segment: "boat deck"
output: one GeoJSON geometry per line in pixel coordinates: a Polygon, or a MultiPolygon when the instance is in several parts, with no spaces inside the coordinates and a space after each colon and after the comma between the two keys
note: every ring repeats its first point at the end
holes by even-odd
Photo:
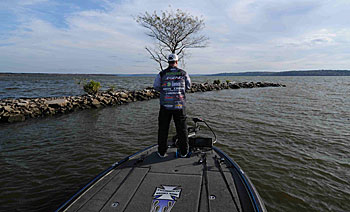
{"type": "Polygon", "coordinates": [[[159,158],[156,153],[156,146],[135,156],[116,168],[111,170],[90,187],[72,203],[64,211],[79,211],[83,212],[92,211],[125,211],[129,212],[134,211],[176,211],[182,212],[187,211],[199,211],[203,212],[208,211],[246,211],[245,206],[241,206],[246,197],[237,194],[242,188],[237,188],[240,184],[232,169],[232,165],[222,158],[218,152],[211,150],[204,152],[194,152],[190,158],[176,158],[175,155],[176,148],[168,148],[168,156],[165,158],[159,158]],[[168,210],[163,208],[165,203],[168,210]]]}

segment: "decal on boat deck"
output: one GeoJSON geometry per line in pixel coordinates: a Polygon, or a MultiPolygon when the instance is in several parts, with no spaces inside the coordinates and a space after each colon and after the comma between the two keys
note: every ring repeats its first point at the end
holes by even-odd
{"type": "Polygon", "coordinates": [[[150,212],[170,212],[172,208],[175,204],[177,200],[180,196],[181,190],[178,186],[162,186],[162,188],[157,187],[153,195],[153,200],[150,212]]]}

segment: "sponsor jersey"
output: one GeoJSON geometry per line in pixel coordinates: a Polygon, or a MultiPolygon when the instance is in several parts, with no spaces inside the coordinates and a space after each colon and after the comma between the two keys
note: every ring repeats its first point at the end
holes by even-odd
{"type": "Polygon", "coordinates": [[[160,77],[160,80],[158,89],[160,93],[160,104],[168,109],[172,110],[173,109],[183,109],[185,106],[186,97],[185,96],[186,87],[190,86],[190,81],[188,76],[184,70],[174,67],[168,67],[168,68],[164,70],[159,73],[160,77]]]}

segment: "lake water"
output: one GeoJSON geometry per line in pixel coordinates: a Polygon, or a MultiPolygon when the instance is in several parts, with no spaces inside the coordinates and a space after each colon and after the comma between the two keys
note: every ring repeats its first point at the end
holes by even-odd
{"type": "MultiPolygon", "coordinates": [[[[194,82],[212,81],[216,79],[236,81],[265,81],[286,84],[286,88],[263,88],[227,90],[188,94],[188,107],[187,112],[189,117],[203,117],[215,131],[218,137],[218,146],[234,159],[248,175],[261,195],[269,211],[284,211],[288,212],[303,211],[349,211],[350,205],[350,77],[192,77],[194,82]]],[[[19,124],[0,124],[0,211],[53,211],[92,178],[115,162],[156,142],[159,99],[147,101],[131,103],[127,105],[80,111],[64,115],[30,120],[19,124]]],[[[107,88],[112,84],[118,89],[136,90],[151,86],[153,81],[152,77],[79,76],[59,75],[25,75],[0,76],[0,98],[9,98],[47,96],[65,96],[82,94],[81,88],[75,82],[85,78],[99,81],[107,88]]],[[[203,127],[201,133],[210,136],[210,132],[203,127]]],[[[175,128],[172,126],[170,135],[175,133],[175,128]]]]}

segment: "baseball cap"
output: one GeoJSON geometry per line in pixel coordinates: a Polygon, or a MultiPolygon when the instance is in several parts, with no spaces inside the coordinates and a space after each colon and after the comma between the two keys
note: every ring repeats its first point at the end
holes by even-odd
{"type": "Polygon", "coordinates": [[[170,54],[168,57],[168,62],[178,61],[178,56],[175,54],[170,54]]]}

